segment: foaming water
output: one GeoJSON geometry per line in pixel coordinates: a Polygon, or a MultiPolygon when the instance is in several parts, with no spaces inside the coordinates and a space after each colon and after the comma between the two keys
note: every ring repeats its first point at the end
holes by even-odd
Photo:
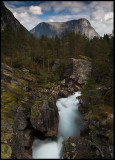
{"type": "Polygon", "coordinates": [[[33,151],[32,155],[33,159],[40,158],[42,159],[43,158],[49,159],[48,158],[50,159],[51,158],[55,158],[59,159],[60,158],[58,146],[57,142],[50,140],[52,139],[48,139],[42,140],[37,139],[33,142],[35,143],[33,144],[35,147],[33,150],[33,151]]]}
{"type": "Polygon", "coordinates": [[[80,136],[81,122],[82,118],[81,115],[78,110],[78,103],[79,103],[77,99],[75,98],[81,95],[81,92],[75,92],[74,94],[66,98],[60,98],[56,103],[58,109],[59,115],[59,121],[58,132],[57,141],[54,141],[50,139],[49,138],[44,140],[36,139],[33,143],[33,148],[32,155],[33,159],[38,158],[38,159],[41,158],[51,159],[53,158],[57,159],[62,158],[61,153],[62,148],[63,144],[64,141],[71,136],[75,136],[79,137],[80,136]]]}

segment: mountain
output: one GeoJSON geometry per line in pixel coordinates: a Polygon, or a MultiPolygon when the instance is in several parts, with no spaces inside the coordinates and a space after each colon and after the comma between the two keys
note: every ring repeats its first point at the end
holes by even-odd
{"type": "Polygon", "coordinates": [[[21,26],[24,30],[25,28],[25,32],[26,30],[29,34],[29,31],[21,24],[20,23],[14,16],[12,12],[8,9],[6,8],[3,2],[1,2],[1,28],[4,28],[8,25],[10,25],[13,29],[15,31],[19,30],[21,26]]]}
{"type": "Polygon", "coordinates": [[[66,22],[43,22],[37,25],[36,27],[31,30],[30,31],[30,32],[35,35],[34,36],[38,38],[42,36],[43,35],[45,35],[49,37],[55,37],[56,35],[60,37],[62,33],[63,33],[67,30],[68,31],[72,31],[72,30],[76,33],[80,32],[80,33],[84,34],[90,39],[91,39],[95,36],[99,37],[99,35],[91,25],[89,21],[87,19],[83,18],[81,19],[68,21],[66,22]]]}

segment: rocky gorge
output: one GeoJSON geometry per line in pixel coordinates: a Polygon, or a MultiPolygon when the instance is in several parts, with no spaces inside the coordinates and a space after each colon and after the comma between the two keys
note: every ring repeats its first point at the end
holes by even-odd
{"type": "MultiPolygon", "coordinates": [[[[67,68],[64,73],[62,81],[59,81],[58,84],[53,83],[49,83],[50,87],[44,89],[39,87],[38,83],[39,76],[31,73],[27,69],[17,70],[14,69],[5,64],[2,64],[2,142],[3,158],[24,159],[32,159],[32,145],[35,138],[40,138],[38,139],[44,140],[47,138],[56,139],[57,135],[58,126],[59,120],[59,116],[58,111],[56,106],[56,102],[58,98],[66,97],[72,94],[77,91],[81,91],[82,87],[86,84],[88,79],[91,72],[92,66],[91,61],[85,57],[81,57],[78,59],[69,59],[69,64],[67,68]],[[7,152],[4,154],[5,150],[7,152]]],[[[87,158],[113,158],[112,131],[112,125],[113,115],[108,112],[106,113],[100,107],[101,114],[97,113],[95,108],[95,113],[93,113],[92,109],[86,109],[85,102],[80,95],[78,98],[79,102],[79,110],[83,115],[84,118],[83,123],[83,128],[80,133],[80,137],[71,137],[64,143],[63,148],[63,157],[68,159],[87,158]],[[100,116],[100,119],[96,118],[100,116]]],[[[58,69],[54,63],[53,71],[58,69]]]]}
{"type": "Polygon", "coordinates": [[[83,18],[77,20],[73,20],[65,22],[44,22],[37,25],[34,29],[29,32],[15,17],[13,12],[7,4],[10,2],[1,2],[1,56],[2,60],[1,69],[1,159],[32,159],[41,157],[50,158],[56,157],[66,159],[114,159],[114,154],[113,150],[114,146],[113,141],[114,136],[113,115],[113,85],[113,45],[114,35],[110,37],[107,33],[104,37],[100,37],[87,19],[83,18]],[[5,6],[6,4],[9,9],[8,10],[5,6]]]}

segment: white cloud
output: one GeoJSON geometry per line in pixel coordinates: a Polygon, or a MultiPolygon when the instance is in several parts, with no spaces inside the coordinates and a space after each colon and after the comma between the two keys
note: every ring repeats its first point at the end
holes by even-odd
{"type": "Polygon", "coordinates": [[[50,11],[53,7],[53,10],[57,13],[58,13],[65,10],[66,11],[68,11],[72,13],[80,13],[84,11],[86,11],[86,12],[91,10],[92,9],[96,10],[103,9],[106,11],[111,10],[112,12],[113,8],[113,1],[89,1],[92,2],[88,4],[82,1],[51,1],[53,2],[49,1],[47,2],[45,2],[40,5],[43,9],[45,11],[50,11]]]}
{"type": "MultiPolygon", "coordinates": [[[[91,24],[98,33],[99,33],[102,37],[104,33],[111,33],[113,29],[113,1],[90,1],[90,3],[88,3],[81,1],[51,1],[47,2],[47,1],[42,3],[38,6],[31,6],[25,7],[23,4],[23,7],[15,7],[13,4],[13,3],[5,2],[6,7],[8,7],[12,12],[17,19],[29,30],[33,28],[38,24],[44,20],[40,19],[39,19],[38,15],[40,15],[44,13],[45,10],[46,14],[49,11],[53,10],[52,15],[51,17],[50,15],[46,21],[53,22],[61,22],[70,20],[74,19],[85,18],[89,20],[91,24]],[[57,14],[61,12],[61,15],[57,15],[57,14]],[[68,14],[65,15],[65,12],[66,13],[68,14]]],[[[16,3],[18,6],[18,1],[15,1],[16,3]]],[[[23,1],[19,2],[22,3],[26,3],[23,1]]]]}
{"type": "Polygon", "coordinates": [[[113,27],[112,25],[108,25],[104,23],[100,22],[91,21],[91,23],[93,27],[93,29],[94,27],[96,31],[102,36],[105,34],[112,33],[113,27]]]}
{"type": "Polygon", "coordinates": [[[64,22],[75,19],[84,18],[85,18],[89,20],[89,16],[87,15],[77,15],[73,14],[75,15],[66,15],[54,16],[50,16],[47,21],[48,22],[64,22]]]}
{"type": "Polygon", "coordinates": [[[94,1],[90,3],[88,7],[91,9],[99,10],[100,9],[107,11],[109,10],[113,11],[113,1],[94,1]]]}
{"type": "Polygon", "coordinates": [[[82,1],[62,1],[56,1],[54,2],[47,2],[43,3],[40,5],[43,9],[44,11],[48,11],[52,9],[53,9],[55,13],[57,13],[67,11],[73,14],[76,14],[77,12],[77,15],[70,15],[52,16],[48,19],[50,22],[53,21],[60,21],[60,22],[69,20],[74,19],[83,18],[87,18],[90,22],[91,24],[100,35],[103,36],[104,33],[111,33],[113,29],[113,1],[91,1],[89,4],[82,1]],[[84,12],[85,14],[85,15],[83,14],[84,12]]]}
{"type": "Polygon", "coordinates": [[[104,19],[106,21],[111,21],[112,24],[113,22],[113,12],[109,12],[105,14],[104,19]]]}
{"type": "Polygon", "coordinates": [[[67,10],[71,12],[72,13],[79,13],[87,10],[87,5],[82,2],[76,1],[77,2],[72,1],[68,2],[70,1],[66,2],[63,2],[58,4],[58,8],[57,5],[54,9],[55,12],[64,11],[62,10],[67,10]]]}
{"type": "Polygon", "coordinates": [[[30,6],[29,9],[30,13],[34,14],[35,15],[39,15],[44,14],[42,12],[42,8],[38,6],[30,6]]]}
{"type": "Polygon", "coordinates": [[[92,25],[98,33],[102,36],[107,33],[112,33],[113,27],[113,2],[111,1],[107,2],[109,1],[95,1],[97,2],[93,2],[89,5],[90,9],[93,9],[91,13],[90,14],[90,21],[92,25]]]}
{"type": "Polygon", "coordinates": [[[47,2],[43,3],[40,5],[43,9],[45,11],[49,11],[53,8],[55,13],[58,13],[65,10],[66,11],[70,11],[72,13],[76,13],[81,12],[88,9],[87,6],[87,4],[82,3],[84,2],[76,1],[77,2],[73,1],[58,1],[60,2],[56,1],[55,2],[51,1],[53,2],[47,2]]]}
{"type": "Polygon", "coordinates": [[[89,15],[75,15],[77,14],[71,15],[63,15],[57,16],[59,15],[55,16],[50,16],[47,21],[48,22],[63,22],[68,21],[74,19],[86,18],[88,21],[89,19],[89,21],[94,29],[95,29],[97,33],[99,33],[100,36],[102,36],[107,33],[111,33],[113,29],[113,22],[112,22],[113,20],[112,16],[113,14],[111,13],[107,13],[109,14],[105,14],[105,15],[102,19],[101,15],[100,18],[98,15],[95,19],[91,20],[89,15]],[[108,18],[111,17],[112,19],[108,18]],[[108,20],[103,20],[106,19],[108,20]]]}
{"type": "Polygon", "coordinates": [[[103,10],[96,10],[98,11],[93,11],[90,15],[90,19],[94,21],[102,21],[103,18],[105,13],[104,12],[103,10]]]}
{"type": "Polygon", "coordinates": [[[40,24],[40,19],[39,21],[38,17],[28,14],[30,13],[25,12],[21,13],[15,12],[13,13],[15,17],[19,20],[21,24],[27,28],[29,30],[30,30],[35,27],[39,22],[40,24]]]}
{"type": "Polygon", "coordinates": [[[11,4],[5,3],[6,7],[8,7],[8,8],[13,14],[16,18],[23,26],[29,30],[33,29],[36,25],[40,23],[41,21],[38,16],[39,15],[43,14],[42,13],[42,11],[41,7],[37,6],[21,7],[15,7],[12,2],[11,4]]]}

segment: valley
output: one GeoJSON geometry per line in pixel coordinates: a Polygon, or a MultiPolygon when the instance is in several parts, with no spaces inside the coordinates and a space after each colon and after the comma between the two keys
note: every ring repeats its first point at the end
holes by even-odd
{"type": "Polygon", "coordinates": [[[113,159],[113,144],[114,134],[113,136],[114,127],[113,122],[114,118],[113,107],[114,92],[113,57],[113,46],[114,36],[106,34],[102,37],[97,33],[88,20],[84,18],[63,22],[43,22],[38,24],[34,29],[29,32],[14,16],[12,12],[1,2],[1,56],[1,159],[28,159],[43,158],[84,159],[113,159]]]}

